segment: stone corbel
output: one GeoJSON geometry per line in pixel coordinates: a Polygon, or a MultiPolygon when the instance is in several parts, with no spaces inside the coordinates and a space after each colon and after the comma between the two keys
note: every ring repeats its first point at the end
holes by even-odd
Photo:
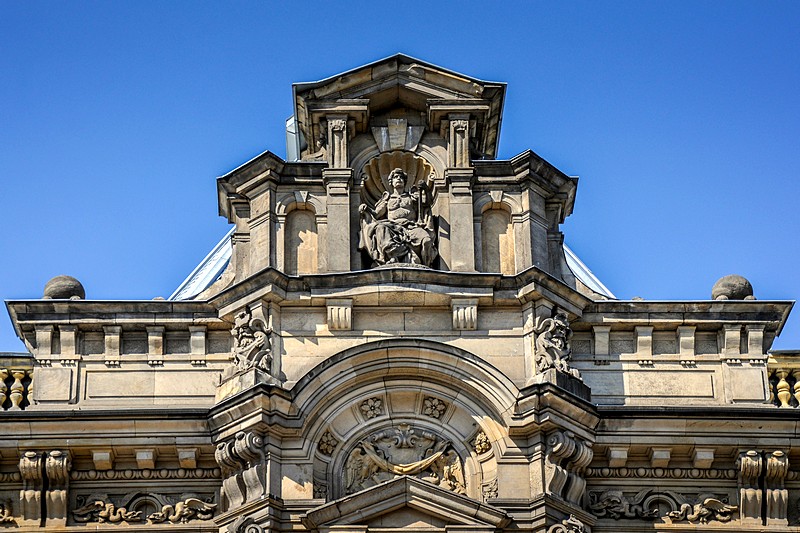
{"type": "Polygon", "coordinates": [[[95,470],[102,471],[112,470],[115,457],[113,449],[98,449],[92,450],[92,458],[95,470]]]}
{"type": "Polygon", "coordinates": [[[715,456],[715,450],[712,448],[695,448],[692,455],[693,467],[699,469],[710,469],[713,463],[715,456]]]}
{"type": "Polygon", "coordinates": [[[44,467],[43,463],[44,458],[41,453],[33,451],[27,451],[22,454],[19,464],[19,468],[23,484],[20,494],[20,510],[22,517],[19,525],[36,527],[41,525],[42,517],[41,513],[42,507],[42,494],[44,467]]]}
{"type": "Polygon", "coordinates": [[[696,366],[695,333],[696,327],[694,326],[681,326],[677,328],[677,332],[681,365],[685,367],[691,367],[696,366]]]}
{"type": "Polygon", "coordinates": [[[37,325],[35,328],[36,346],[33,352],[36,359],[43,365],[48,365],[51,363],[54,326],[50,325],[37,325]]]}
{"type": "Polygon", "coordinates": [[[667,468],[669,464],[671,457],[671,448],[666,448],[654,447],[650,449],[650,464],[652,468],[667,468]]]}
{"type": "Polygon", "coordinates": [[[766,510],[766,526],[788,526],[788,491],[785,487],[785,479],[788,472],[789,466],[788,458],[785,452],[779,450],[766,454],[765,490],[766,510]]]}
{"type": "Polygon", "coordinates": [[[221,494],[224,509],[234,509],[248,502],[260,499],[267,494],[267,488],[265,475],[266,469],[266,460],[263,439],[254,432],[238,432],[232,440],[218,443],[215,453],[215,458],[222,471],[223,477],[223,482],[221,494]]]}
{"type": "Polygon", "coordinates": [[[61,352],[60,357],[61,362],[69,364],[81,359],[81,357],[77,350],[77,326],[71,325],[58,325],[61,352]]]}
{"type": "Polygon", "coordinates": [[[653,366],[653,326],[635,326],[636,340],[636,355],[639,366],[653,366]]]}
{"type": "Polygon", "coordinates": [[[629,447],[625,446],[610,446],[607,451],[607,455],[608,463],[610,468],[621,468],[626,466],[628,458],[629,447]]]}
{"type": "Polygon", "coordinates": [[[148,340],[148,364],[154,366],[163,365],[164,345],[164,336],[165,328],[162,326],[148,326],[146,328],[148,340]]]}
{"type": "Polygon", "coordinates": [[[762,492],[759,486],[759,478],[761,474],[763,466],[763,459],[757,451],[751,450],[749,451],[740,453],[737,463],[737,468],[739,472],[738,478],[740,510],[740,517],[743,525],[751,524],[754,525],[761,525],[762,492]]]}
{"type": "Polygon", "coordinates": [[[594,341],[594,351],[593,360],[595,365],[608,365],[610,362],[610,326],[592,326],[592,329],[594,341]]]}
{"type": "Polygon", "coordinates": [[[330,331],[348,331],[352,330],[352,299],[331,299],[326,301],[327,313],[327,326],[330,331]]]}
{"type": "Polygon", "coordinates": [[[461,330],[477,330],[478,299],[473,298],[467,298],[461,299],[455,298],[451,300],[453,329],[458,331],[461,330]]]}
{"type": "Polygon", "coordinates": [[[120,362],[121,346],[121,334],[122,330],[121,326],[116,325],[112,326],[103,326],[104,333],[105,351],[104,349],[105,359],[104,361],[107,366],[119,366],[120,362]]]}
{"type": "Polygon", "coordinates": [[[580,506],[585,492],[586,482],[582,474],[593,458],[591,443],[583,441],[575,436],[571,431],[559,431],[551,434],[547,439],[547,446],[545,466],[546,486],[548,492],[570,503],[580,506]]]}
{"type": "Polygon", "coordinates": [[[47,525],[62,527],[66,526],[68,510],[68,493],[71,465],[71,456],[69,451],[54,450],[48,453],[45,462],[45,470],[47,482],[47,488],[45,500],[47,525]]]}
{"type": "Polygon", "coordinates": [[[155,462],[157,455],[157,450],[153,448],[149,448],[145,449],[135,449],[135,455],[137,466],[140,470],[153,470],[155,467],[155,462]]]}
{"type": "Polygon", "coordinates": [[[750,364],[765,364],[767,356],[764,353],[764,336],[765,326],[761,325],[746,325],[747,339],[747,351],[750,364]]]}
{"type": "Polygon", "coordinates": [[[203,325],[195,325],[189,326],[190,336],[190,364],[197,366],[201,366],[206,363],[207,347],[207,327],[203,325]]]}

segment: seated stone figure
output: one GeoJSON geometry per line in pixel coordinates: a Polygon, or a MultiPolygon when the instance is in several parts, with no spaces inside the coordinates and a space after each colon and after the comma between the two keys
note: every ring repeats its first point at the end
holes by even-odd
{"type": "Polygon", "coordinates": [[[401,168],[394,168],[388,177],[391,192],[385,191],[373,209],[364,203],[358,207],[361,218],[360,250],[366,250],[374,262],[373,266],[408,263],[430,267],[438,252],[435,245],[435,235],[430,206],[430,193],[422,183],[406,192],[408,176],[401,168]]]}

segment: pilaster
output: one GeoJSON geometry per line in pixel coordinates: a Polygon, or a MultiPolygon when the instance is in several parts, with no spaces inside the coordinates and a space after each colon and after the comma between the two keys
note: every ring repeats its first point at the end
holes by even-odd
{"type": "Polygon", "coordinates": [[[329,168],[323,170],[323,182],[326,188],[327,196],[327,211],[329,220],[336,220],[337,224],[329,224],[327,230],[328,241],[327,246],[327,268],[329,272],[341,272],[350,270],[350,261],[352,253],[350,239],[350,190],[353,178],[353,170],[349,168],[329,168]]]}
{"type": "Polygon", "coordinates": [[[471,168],[447,168],[445,172],[445,176],[450,185],[450,214],[449,219],[450,241],[458,244],[450,247],[450,270],[457,272],[475,272],[475,256],[474,245],[475,241],[473,221],[473,199],[471,187],[475,171],[471,168]]]}

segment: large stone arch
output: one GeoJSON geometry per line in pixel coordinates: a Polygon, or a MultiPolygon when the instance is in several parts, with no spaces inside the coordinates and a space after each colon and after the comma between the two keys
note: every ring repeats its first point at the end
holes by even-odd
{"type": "Polygon", "coordinates": [[[518,388],[497,369],[474,354],[451,346],[431,341],[401,338],[373,342],[345,350],[317,366],[293,387],[294,405],[304,420],[302,440],[307,444],[307,457],[312,460],[315,493],[331,499],[345,496],[344,467],[350,455],[359,443],[380,433],[408,431],[433,436],[429,441],[437,445],[447,443],[448,454],[452,449],[461,461],[467,495],[478,500],[497,477],[496,460],[506,448],[507,422],[518,396],[518,388]]]}

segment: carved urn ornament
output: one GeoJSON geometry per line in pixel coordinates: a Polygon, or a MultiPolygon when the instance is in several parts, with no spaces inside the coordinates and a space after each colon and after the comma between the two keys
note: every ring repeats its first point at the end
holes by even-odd
{"type": "Polygon", "coordinates": [[[373,261],[373,267],[395,264],[409,264],[430,267],[437,255],[436,238],[431,210],[432,198],[431,192],[424,182],[419,181],[407,191],[408,174],[400,168],[396,168],[388,174],[389,190],[383,192],[373,208],[364,203],[359,206],[361,225],[359,249],[366,251],[373,261]]]}

